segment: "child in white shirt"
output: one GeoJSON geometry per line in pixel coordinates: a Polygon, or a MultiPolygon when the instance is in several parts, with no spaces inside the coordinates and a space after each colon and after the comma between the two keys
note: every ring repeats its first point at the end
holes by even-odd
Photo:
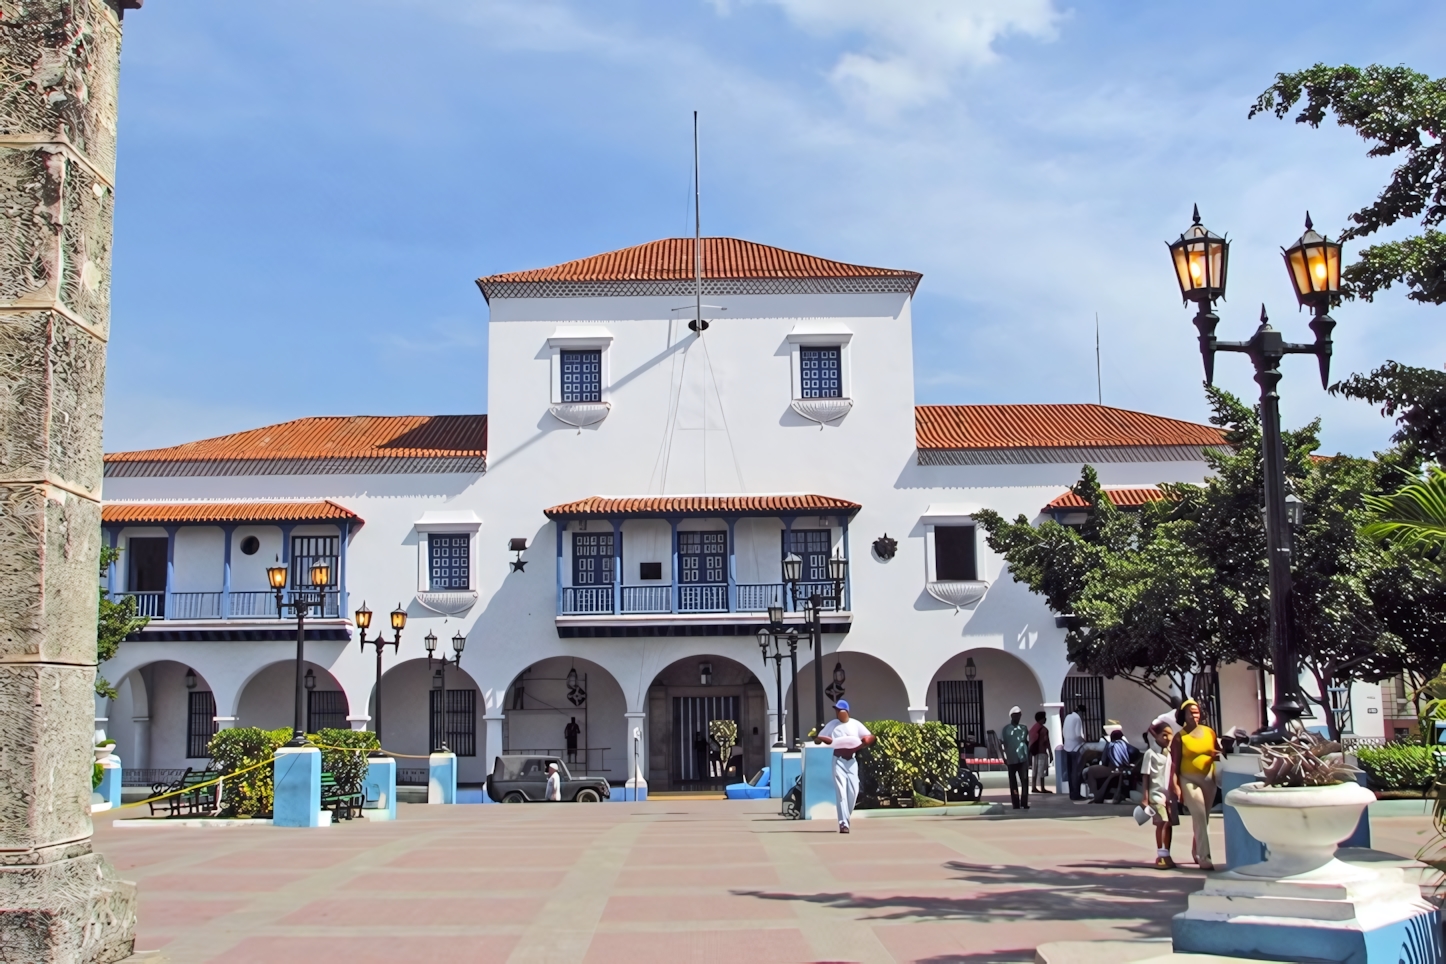
{"type": "Polygon", "coordinates": [[[1157,720],[1150,728],[1149,733],[1154,745],[1149,746],[1144,755],[1140,771],[1144,780],[1144,792],[1146,804],[1152,815],[1157,845],[1157,859],[1155,865],[1157,869],[1170,869],[1176,866],[1170,855],[1174,827],[1179,820],[1175,804],[1167,790],[1170,786],[1169,771],[1170,763],[1169,748],[1173,735],[1172,727],[1157,720]]]}

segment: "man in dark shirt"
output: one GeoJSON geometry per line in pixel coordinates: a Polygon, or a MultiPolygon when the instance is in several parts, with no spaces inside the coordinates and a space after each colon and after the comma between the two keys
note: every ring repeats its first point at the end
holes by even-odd
{"type": "Polygon", "coordinates": [[[1110,735],[1110,739],[1104,749],[1100,763],[1087,768],[1085,777],[1092,803],[1099,804],[1104,802],[1105,791],[1116,777],[1122,780],[1131,760],[1131,748],[1129,743],[1124,740],[1123,728],[1114,723],[1110,735]]]}
{"type": "Polygon", "coordinates": [[[576,763],[576,756],[578,739],[581,729],[574,716],[565,728],[564,732],[568,763],[576,763]]]}

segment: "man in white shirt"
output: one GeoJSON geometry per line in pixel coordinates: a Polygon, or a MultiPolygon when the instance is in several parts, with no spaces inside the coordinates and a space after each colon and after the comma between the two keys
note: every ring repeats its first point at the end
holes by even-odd
{"type": "Polygon", "coordinates": [[[848,701],[840,699],[835,706],[837,717],[826,725],[815,738],[815,742],[831,745],[833,749],[834,779],[840,833],[850,833],[850,818],[857,798],[859,785],[857,761],[853,758],[857,750],[874,742],[875,738],[861,722],[850,718],[848,701]]]}
{"type": "Polygon", "coordinates": [[[558,764],[553,762],[548,764],[548,773],[545,797],[548,802],[561,802],[561,782],[558,764]]]}
{"type": "Polygon", "coordinates": [[[1084,799],[1080,792],[1080,766],[1085,739],[1083,716],[1086,711],[1085,704],[1079,704],[1063,721],[1062,743],[1065,759],[1063,776],[1068,780],[1069,799],[1079,801],[1084,799]]]}

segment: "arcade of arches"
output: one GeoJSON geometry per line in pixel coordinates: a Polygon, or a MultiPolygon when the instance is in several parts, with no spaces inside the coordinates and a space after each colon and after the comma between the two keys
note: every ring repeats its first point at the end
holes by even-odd
{"type": "Polygon", "coordinates": [[[701,655],[676,661],[657,674],[648,690],[647,779],[652,790],[684,790],[716,788],[755,772],[766,764],[767,747],[772,743],[768,733],[768,700],[758,678],[741,664],[721,656],[701,655]],[[728,767],[709,744],[708,722],[719,718],[737,722],[741,755],[728,767]]]}

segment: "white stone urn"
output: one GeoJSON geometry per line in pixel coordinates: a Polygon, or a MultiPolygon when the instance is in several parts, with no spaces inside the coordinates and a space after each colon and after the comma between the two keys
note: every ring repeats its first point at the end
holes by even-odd
{"type": "Polygon", "coordinates": [[[113,744],[94,747],[95,758],[96,762],[106,762],[111,756],[115,748],[113,744]]]}
{"type": "Polygon", "coordinates": [[[1345,865],[1334,868],[1336,845],[1352,834],[1365,807],[1376,799],[1372,792],[1354,782],[1304,787],[1269,787],[1257,781],[1235,789],[1226,794],[1225,802],[1236,809],[1248,832],[1267,846],[1267,861],[1237,869],[1240,875],[1264,878],[1280,878],[1343,870],[1345,865]]]}

